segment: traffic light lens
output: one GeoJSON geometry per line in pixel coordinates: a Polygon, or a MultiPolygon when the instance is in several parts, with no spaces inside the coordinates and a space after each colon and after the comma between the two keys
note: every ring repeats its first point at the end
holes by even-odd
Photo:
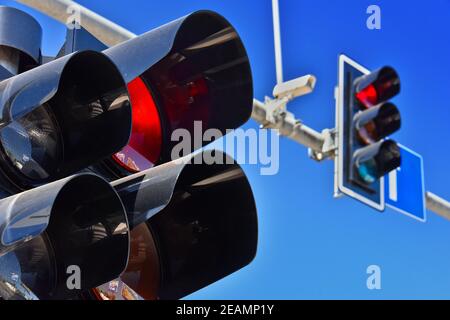
{"type": "Polygon", "coordinates": [[[361,149],[356,152],[356,166],[359,176],[365,183],[370,184],[395,169],[401,166],[401,157],[400,150],[396,142],[392,140],[388,140],[384,141],[381,141],[376,144],[373,144],[361,149]]]}
{"type": "Polygon", "coordinates": [[[142,297],[147,300],[155,300],[158,298],[158,294],[160,283],[160,262],[158,252],[154,238],[149,228],[146,223],[142,223],[133,229],[130,236],[130,254],[127,269],[123,274],[121,278],[127,285],[142,297]]]}
{"type": "Polygon", "coordinates": [[[60,131],[52,114],[49,109],[48,105],[44,104],[30,113],[10,124],[0,131],[0,141],[4,151],[14,168],[30,179],[35,180],[43,180],[48,178],[56,172],[61,158],[62,150],[60,131]]]}
{"type": "Polygon", "coordinates": [[[377,177],[377,166],[376,162],[372,159],[363,163],[358,166],[358,171],[359,175],[365,183],[370,184],[376,181],[377,177]]]}
{"type": "Polygon", "coordinates": [[[362,143],[367,145],[371,143],[375,142],[379,140],[376,125],[373,121],[371,121],[365,125],[359,130],[358,131],[358,137],[359,139],[362,143]]]}
{"type": "Polygon", "coordinates": [[[23,300],[39,298],[40,299],[44,298],[49,288],[54,288],[56,281],[56,267],[54,263],[54,259],[53,252],[45,233],[28,241],[14,250],[2,255],[0,262],[0,299],[14,300],[18,299],[23,300]]]}
{"type": "Polygon", "coordinates": [[[374,86],[370,85],[361,91],[356,94],[356,97],[361,104],[366,107],[375,105],[377,103],[378,99],[378,95],[376,90],[374,86]]]}
{"type": "Polygon", "coordinates": [[[157,107],[149,89],[140,77],[129,83],[128,87],[132,108],[132,131],[129,144],[121,151],[112,156],[114,160],[128,171],[133,173],[142,171],[153,167],[158,161],[161,155],[162,141],[162,132],[161,121],[157,107]]]}
{"type": "Polygon", "coordinates": [[[355,124],[358,137],[361,143],[368,145],[376,142],[383,138],[384,138],[400,129],[401,125],[401,119],[400,112],[394,104],[390,103],[385,103],[358,113],[354,117],[355,124]]]}
{"type": "Polygon", "coordinates": [[[146,300],[157,300],[160,282],[160,268],[159,257],[154,239],[147,225],[143,223],[134,228],[131,233],[130,244],[130,254],[127,268],[121,277],[92,290],[97,300],[138,300],[142,298],[146,300]]]}
{"type": "Polygon", "coordinates": [[[391,99],[400,92],[400,80],[396,71],[390,67],[384,67],[376,71],[367,75],[363,76],[356,80],[356,90],[355,95],[360,104],[364,108],[369,108],[391,99]]]}
{"type": "Polygon", "coordinates": [[[56,267],[53,261],[53,252],[50,244],[46,236],[42,235],[29,241],[24,245],[13,252],[8,253],[7,255],[14,256],[20,265],[20,281],[29,288],[39,297],[45,296],[49,288],[53,288],[55,284],[56,274],[56,267]]]}

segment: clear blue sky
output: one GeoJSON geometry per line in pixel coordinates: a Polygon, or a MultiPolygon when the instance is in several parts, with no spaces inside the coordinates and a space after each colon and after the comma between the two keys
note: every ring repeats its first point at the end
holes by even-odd
{"type": "MultiPolygon", "coordinates": [[[[253,187],[259,211],[260,237],[257,258],[249,267],[190,296],[195,299],[301,299],[324,298],[450,298],[450,222],[430,213],[426,225],[389,210],[378,213],[349,198],[333,199],[333,165],[331,161],[319,164],[308,159],[306,149],[284,138],[280,144],[281,153],[280,173],[275,176],[260,176],[258,166],[244,166],[253,187]],[[382,291],[369,291],[366,287],[366,267],[377,263],[382,269],[382,291]]],[[[292,111],[314,128],[321,129],[334,126],[334,110],[333,89],[336,83],[338,54],[345,53],[372,69],[388,64],[397,68],[402,80],[402,93],[394,100],[402,112],[403,128],[393,138],[423,155],[425,160],[426,189],[450,200],[449,180],[450,136],[450,40],[450,0],[436,0],[419,4],[410,1],[366,0],[326,1],[281,0],[283,55],[286,80],[308,73],[316,74],[318,82],[315,92],[289,105],[292,111]],[[366,8],[371,4],[378,4],[382,10],[382,30],[372,32],[366,28],[366,8]]],[[[227,17],[241,34],[251,59],[255,84],[255,97],[260,99],[271,92],[275,79],[270,0],[167,0],[161,1],[121,0],[107,1],[81,0],[79,2],[138,34],[198,9],[212,9],[227,17]]],[[[32,13],[44,26],[44,54],[51,55],[58,51],[65,34],[64,27],[38,13],[32,13]]],[[[0,3],[23,8],[12,1],[1,0],[0,3]]],[[[244,127],[256,127],[256,123],[251,121],[244,127]]]]}

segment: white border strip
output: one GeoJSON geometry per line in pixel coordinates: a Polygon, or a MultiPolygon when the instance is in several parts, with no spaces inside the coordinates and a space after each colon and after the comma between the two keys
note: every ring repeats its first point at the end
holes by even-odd
{"type": "Polygon", "coordinates": [[[272,0],[273,22],[274,39],[275,55],[276,76],[277,80],[277,84],[283,83],[283,74],[282,53],[281,38],[280,23],[279,4],[278,0],[272,0]]]}

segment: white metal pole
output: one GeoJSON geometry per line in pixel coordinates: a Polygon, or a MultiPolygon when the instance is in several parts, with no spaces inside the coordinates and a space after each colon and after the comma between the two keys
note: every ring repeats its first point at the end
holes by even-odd
{"type": "Polygon", "coordinates": [[[67,25],[72,23],[74,19],[79,19],[78,23],[89,32],[97,37],[100,41],[109,46],[113,46],[137,36],[135,34],[88,9],[70,0],[15,0],[18,2],[33,8],[53,18],[62,23],[67,25]]]}
{"type": "Polygon", "coordinates": [[[252,119],[253,119],[267,128],[276,129],[280,132],[280,134],[293,140],[316,151],[322,151],[322,147],[324,143],[324,138],[322,134],[308,127],[293,117],[287,116],[281,117],[277,120],[273,122],[267,122],[267,109],[265,104],[255,99],[253,105],[252,119]]]}
{"type": "Polygon", "coordinates": [[[445,199],[441,198],[434,194],[430,192],[426,192],[426,205],[427,209],[436,213],[449,220],[450,220],[450,202],[446,201],[445,199]]]}
{"type": "Polygon", "coordinates": [[[275,53],[275,59],[276,73],[277,83],[279,84],[283,82],[283,71],[282,58],[281,35],[279,7],[279,0],[272,0],[273,22],[274,41],[275,53]]]}
{"type": "MultiPolygon", "coordinates": [[[[137,36],[136,35],[86,8],[81,6],[70,0],[15,0],[18,2],[25,4],[46,14],[65,24],[70,16],[73,8],[79,8],[81,15],[80,25],[107,45],[112,46],[137,36]]],[[[287,136],[297,142],[314,150],[321,150],[324,142],[324,138],[322,134],[306,126],[292,117],[286,117],[273,123],[267,123],[266,110],[264,103],[254,100],[252,118],[263,125],[270,128],[279,129],[280,134],[287,136]]],[[[436,213],[441,216],[450,220],[450,202],[439,197],[430,192],[426,192],[426,205],[427,209],[436,213]]],[[[274,7],[276,5],[277,18],[279,18],[278,7],[278,0],[273,0],[274,7]]],[[[281,66],[281,46],[279,46],[279,59],[277,63],[281,66]]],[[[277,19],[278,23],[278,27],[274,28],[279,32],[279,19],[277,19]]],[[[282,79],[281,67],[280,69],[280,79],[282,79]]],[[[274,26],[276,20],[274,18],[274,26]]]]}

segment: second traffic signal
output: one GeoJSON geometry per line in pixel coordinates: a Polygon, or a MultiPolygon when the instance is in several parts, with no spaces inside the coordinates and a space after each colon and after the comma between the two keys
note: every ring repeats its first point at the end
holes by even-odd
{"type": "Polygon", "coordinates": [[[342,88],[340,92],[342,105],[340,128],[342,137],[340,149],[342,172],[342,180],[339,188],[345,193],[349,194],[379,210],[384,210],[384,192],[380,179],[391,171],[399,167],[401,163],[401,159],[399,147],[395,141],[388,139],[389,136],[401,128],[401,117],[398,108],[388,101],[400,92],[400,80],[396,71],[390,67],[384,67],[373,72],[369,71],[347,57],[341,56],[340,80],[342,88]]]}

